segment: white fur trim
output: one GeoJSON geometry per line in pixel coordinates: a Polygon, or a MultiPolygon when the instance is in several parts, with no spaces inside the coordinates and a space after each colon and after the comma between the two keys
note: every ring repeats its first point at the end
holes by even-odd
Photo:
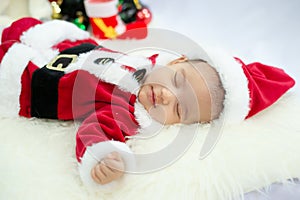
{"type": "Polygon", "coordinates": [[[118,62],[118,63],[132,67],[136,69],[147,68],[145,69],[151,70],[152,62],[147,58],[142,56],[142,53],[140,56],[128,55],[124,55],[119,58],[116,62],[118,62]]]}
{"type": "Polygon", "coordinates": [[[136,69],[145,68],[149,71],[151,66],[151,61],[147,58],[135,56],[129,56],[124,54],[108,52],[104,50],[95,50],[90,52],[80,55],[77,62],[70,64],[67,68],[65,72],[68,73],[72,72],[76,70],[84,70],[94,75],[98,78],[106,82],[114,84],[124,91],[129,92],[136,94],[139,88],[139,85],[132,75],[132,73],[122,68],[123,65],[129,66],[136,69]],[[114,58],[116,62],[112,63],[101,63],[97,64],[93,62],[99,58],[114,58]]]}
{"type": "Polygon", "coordinates": [[[220,118],[224,119],[226,123],[232,124],[240,122],[244,120],[250,110],[249,105],[250,99],[248,85],[248,81],[244,73],[240,63],[237,62],[233,57],[229,55],[224,51],[220,49],[211,49],[207,48],[205,49],[208,54],[210,60],[208,60],[209,64],[213,66],[218,72],[224,88],[226,92],[225,95],[224,105],[224,109],[220,117],[220,118]]]}
{"type": "Polygon", "coordinates": [[[85,0],[84,3],[85,9],[89,17],[94,17],[105,18],[113,16],[118,14],[118,8],[117,10],[118,1],[116,0],[114,0],[106,2],[90,2],[89,0],[85,0]]]}
{"type": "Polygon", "coordinates": [[[108,184],[102,185],[97,184],[92,178],[91,175],[91,171],[94,166],[99,162],[108,154],[115,151],[119,153],[120,153],[121,156],[125,164],[125,171],[134,171],[134,170],[136,166],[135,157],[134,155],[128,146],[124,143],[116,141],[108,141],[106,142],[101,142],[88,147],[87,148],[84,155],[83,156],[79,165],[79,170],[80,176],[83,182],[86,186],[91,187],[97,189],[103,189],[106,191],[111,191],[115,189],[119,186],[120,182],[118,179],[118,181],[114,181],[108,184]]]}
{"type": "Polygon", "coordinates": [[[136,134],[132,136],[126,136],[126,139],[130,139],[129,142],[133,142],[133,144],[136,139],[146,139],[151,138],[160,133],[160,129],[161,131],[165,126],[162,124],[153,119],[150,115],[146,110],[142,104],[137,100],[134,106],[135,107],[135,111],[134,112],[135,118],[139,125],[139,129],[137,130],[137,134],[136,134]]]}
{"type": "Polygon", "coordinates": [[[153,121],[151,117],[147,111],[145,109],[141,103],[137,100],[135,104],[134,105],[135,110],[134,112],[135,118],[142,129],[145,128],[149,127],[150,125],[153,121]]]}
{"type": "Polygon", "coordinates": [[[85,39],[89,39],[90,35],[89,33],[80,29],[75,25],[69,22],[68,22],[61,20],[53,20],[43,23],[44,24],[39,24],[29,29],[28,31],[24,32],[20,39],[22,43],[23,43],[33,48],[38,49],[47,49],[67,39],[73,41],[85,39]]]}
{"type": "Polygon", "coordinates": [[[9,49],[3,58],[0,69],[0,97],[2,102],[0,105],[0,114],[4,116],[8,116],[10,117],[14,116],[18,116],[19,110],[20,109],[19,98],[21,90],[21,76],[29,61],[31,61],[39,66],[42,66],[49,62],[51,58],[57,54],[58,52],[54,50],[44,50],[43,52],[37,51],[23,44],[16,43],[9,49]]]}

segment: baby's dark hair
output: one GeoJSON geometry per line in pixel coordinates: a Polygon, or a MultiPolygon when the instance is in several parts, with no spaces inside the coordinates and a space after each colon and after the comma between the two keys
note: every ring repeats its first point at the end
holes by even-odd
{"type": "Polygon", "coordinates": [[[217,119],[220,115],[222,111],[224,106],[223,104],[225,96],[225,91],[218,73],[212,66],[208,64],[207,61],[200,59],[192,59],[187,61],[194,66],[196,70],[200,73],[204,80],[205,80],[207,88],[208,88],[211,100],[211,120],[217,119]],[[203,63],[206,63],[206,65],[203,65],[203,63]]]}

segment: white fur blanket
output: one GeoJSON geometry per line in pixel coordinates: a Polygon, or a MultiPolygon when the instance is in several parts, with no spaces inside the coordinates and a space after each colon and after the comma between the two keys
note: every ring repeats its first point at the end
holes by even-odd
{"type": "MultiPolygon", "coordinates": [[[[74,200],[81,199],[122,199],[126,200],[141,199],[207,199],[211,200],[230,199],[236,198],[246,192],[267,186],[273,182],[284,182],[287,178],[300,177],[300,124],[297,119],[300,112],[300,101],[296,95],[287,94],[274,105],[256,116],[235,127],[224,127],[222,137],[210,155],[203,160],[199,160],[199,152],[209,126],[204,126],[199,129],[195,140],[189,149],[181,158],[171,165],[155,172],[138,175],[127,174],[125,179],[121,183],[121,187],[112,193],[105,193],[85,188],[82,184],[78,175],[76,160],[74,154],[76,126],[71,122],[62,122],[47,120],[16,118],[0,118],[0,158],[1,162],[0,169],[0,199],[20,199],[24,200],[47,199],[65,200],[70,199],[74,200]]],[[[133,149],[138,153],[153,151],[163,147],[174,138],[179,126],[164,128],[158,136],[148,140],[136,140],[132,142],[133,149]]]]}

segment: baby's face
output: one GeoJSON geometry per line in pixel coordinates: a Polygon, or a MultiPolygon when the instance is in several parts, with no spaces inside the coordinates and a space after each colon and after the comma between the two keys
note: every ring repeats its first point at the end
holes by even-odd
{"type": "MultiPolygon", "coordinates": [[[[200,122],[208,122],[211,118],[211,102],[209,92],[205,82],[201,75],[190,63],[186,62],[175,61],[169,65],[155,69],[147,75],[143,84],[142,85],[138,95],[138,100],[145,108],[153,119],[163,124],[172,124],[179,123],[188,124],[200,122]]],[[[208,65],[204,62],[200,64],[208,65]]]]}

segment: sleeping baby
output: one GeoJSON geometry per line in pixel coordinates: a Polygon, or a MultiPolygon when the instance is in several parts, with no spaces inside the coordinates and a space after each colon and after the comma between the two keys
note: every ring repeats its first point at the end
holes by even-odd
{"type": "Polygon", "coordinates": [[[0,110],[1,115],[43,118],[63,120],[75,120],[80,122],[76,137],[76,157],[78,161],[80,175],[84,181],[91,180],[96,184],[107,185],[119,180],[134,159],[124,156],[122,152],[132,153],[130,149],[125,143],[128,137],[138,134],[140,129],[149,126],[152,120],[164,125],[181,124],[208,123],[222,119],[229,123],[235,123],[251,117],[272,104],[295,84],[294,80],[281,69],[258,63],[245,64],[239,59],[209,51],[209,61],[202,58],[191,59],[185,56],[181,56],[164,66],[159,66],[156,61],[157,54],[148,56],[137,56],[129,55],[100,46],[87,33],[64,21],[51,21],[43,23],[33,18],[22,18],[3,30],[0,51],[0,91],[2,102],[0,110]]]}

